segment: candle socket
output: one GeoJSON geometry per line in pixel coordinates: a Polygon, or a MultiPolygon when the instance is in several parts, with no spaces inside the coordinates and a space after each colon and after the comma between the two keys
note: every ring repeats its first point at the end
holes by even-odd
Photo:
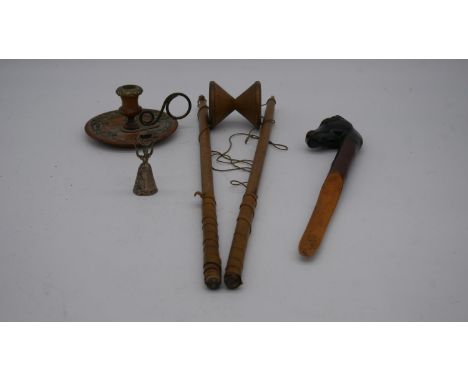
{"type": "Polygon", "coordinates": [[[143,90],[140,86],[136,85],[124,85],[117,88],[116,91],[117,95],[121,97],[122,105],[119,109],[120,112],[127,117],[127,121],[123,128],[130,131],[137,130],[139,127],[135,119],[136,116],[140,113],[142,109],[138,103],[138,97],[142,94],[143,90]]]}

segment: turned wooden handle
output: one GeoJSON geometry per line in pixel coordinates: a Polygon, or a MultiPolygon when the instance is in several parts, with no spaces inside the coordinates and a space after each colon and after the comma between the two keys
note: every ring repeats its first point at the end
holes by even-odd
{"type": "Polygon", "coordinates": [[[206,195],[202,195],[202,222],[203,238],[204,264],[203,266],[205,283],[210,287],[217,288],[221,281],[221,261],[219,253],[218,232],[216,209],[216,203],[213,196],[206,195]]]}
{"type": "Polygon", "coordinates": [[[242,274],[246,249],[251,230],[251,225],[253,220],[257,199],[257,194],[266,154],[269,143],[269,139],[274,122],[273,118],[276,101],[274,97],[270,97],[267,102],[263,123],[260,129],[260,135],[254,157],[251,171],[249,177],[246,190],[240,208],[234,235],[224,276],[224,282],[229,289],[234,289],[238,287],[242,284],[242,274]]]}
{"type": "Polygon", "coordinates": [[[202,219],[203,241],[203,261],[204,281],[208,288],[213,289],[217,289],[221,283],[221,259],[219,254],[218,231],[216,208],[216,203],[214,195],[214,188],[212,171],[211,152],[211,147],[206,100],[204,96],[199,96],[198,105],[200,156],[201,180],[202,186],[202,192],[196,192],[202,199],[202,219]]]}
{"type": "Polygon", "coordinates": [[[245,194],[241,203],[238,216],[228,261],[226,267],[224,279],[227,287],[231,289],[237,288],[242,282],[241,278],[247,245],[251,230],[257,199],[256,195],[249,193],[251,194],[245,194]]]}
{"type": "Polygon", "coordinates": [[[343,186],[344,181],[342,176],[339,172],[335,171],[329,173],[323,184],[316,204],[312,214],[305,230],[299,244],[299,251],[302,256],[313,256],[319,247],[324,236],[328,225],[339,199],[343,186]]]}

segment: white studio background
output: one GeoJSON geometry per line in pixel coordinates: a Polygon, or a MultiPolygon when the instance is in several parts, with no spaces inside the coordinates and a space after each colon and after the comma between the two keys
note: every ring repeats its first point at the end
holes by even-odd
{"type": "MultiPolygon", "coordinates": [[[[369,321],[466,321],[468,314],[465,238],[468,232],[466,195],[467,179],[468,64],[464,61],[290,61],[232,60],[128,61],[0,61],[0,114],[3,121],[0,157],[0,197],[2,209],[0,275],[0,319],[18,321],[369,321]],[[256,80],[262,81],[263,99],[275,94],[277,102],[272,140],[290,146],[286,153],[269,148],[262,177],[258,204],[246,256],[243,287],[235,291],[207,291],[202,280],[201,206],[192,193],[200,189],[198,131],[195,108],[171,138],[157,146],[151,161],[160,193],[150,197],[134,197],[132,189],[139,161],[132,150],[116,150],[95,143],[84,134],[83,126],[91,117],[120,106],[114,88],[125,83],[137,83],[145,88],[139,104],[157,109],[166,95],[174,90],[187,93],[195,105],[198,94],[207,94],[209,80],[215,80],[235,97],[256,80]],[[306,261],[297,254],[297,245],[335,152],[312,152],[304,143],[305,132],[318,126],[321,120],[337,113],[350,120],[364,138],[364,146],[355,161],[322,247],[313,260],[306,261]]],[[[221,254],[225,265],[243,190],[230,185],[228,180],[246,177],[242,174],[215,173],[221,254]]],[[[224,149],[231,133],[249,130],[246,121],[234,114],[213,132],[213,148],[224,149]]],[[[256,144],[235,141],[234,153],[241,157],[252,157],[256,144]]]]}

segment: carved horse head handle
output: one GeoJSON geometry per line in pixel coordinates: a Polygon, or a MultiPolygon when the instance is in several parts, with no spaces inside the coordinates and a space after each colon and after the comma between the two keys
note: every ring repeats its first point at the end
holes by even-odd
{"type": "Polygon", "coordinates": [[[316,130],[309,131],[306,136],[306,142],[309,147],[316,148],[339,149],[344,141],[347,137],[351,138],[360,148],[363,142],[361,135],[355,130],[350,122],[338,115],[332,117],[324,119],[316,130]]]}
{"type": "Polygon", "coordinates": [[[306,142],[309,147],[314,148],[338,149],[337,153],[322,187],[316,205],[299,244],[299,252],[305,256],[311,256],[316,252],[319,247],[329,222],[338,202],[348,170],[356,154],[362,146],[363,142],[361,135],[353,128],[352,124],[342,117],[337,115],[323,120],[317,129],[309,131],[306,136],[306,142]]]}

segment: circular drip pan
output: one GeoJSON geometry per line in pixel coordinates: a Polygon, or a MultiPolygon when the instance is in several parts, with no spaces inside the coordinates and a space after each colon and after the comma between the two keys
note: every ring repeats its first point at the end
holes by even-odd
{"type": "MultiPolygon", "coordinates": [[[[134,131],[124,130],[123,127],[127,121],[127,117],[117,110],[115,110],[98,115],[94,117],[86,123],[85,128],[86,133],[91,137],[105,144],[120,147],[124,147],[133,148],[137,142],[137,137],[143,130],[152,134],[154,143],[161,141],[168,137],[177,129],[178,125],[177,121],[171,118],[165,113],[163,113],[158,123],[153,126],[148,126],[141,125],[137,118],[134,119],[140,129],[134,131]]],[[[159,115],[159,111],[151,109],[145,109],[152,111],[155,115],[159,115]]]]}

